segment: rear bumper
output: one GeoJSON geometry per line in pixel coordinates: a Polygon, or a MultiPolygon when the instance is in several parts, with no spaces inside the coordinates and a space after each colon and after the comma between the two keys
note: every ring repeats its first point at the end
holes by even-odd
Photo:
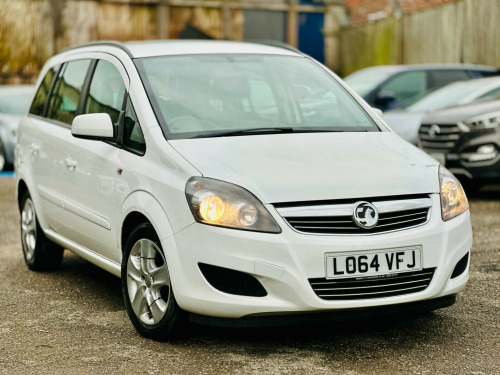
{"type": "Polygon", "coordinates": [[[211,317],[190,313],[189,318],[192,322],[211,326],[245,328],[298,325],[307,324],[316,324],[334,321],[343,321],[354,320],[364,318],[374,318],[397,315],[407,315],[430,311],[451,306],[456,302],[456,294],[443,297],[415,302],[393,305],[366,308],[338,310],[326,312],[318,312],[289,315],[264,315],[254,314],[235,319],[211,317]]]}

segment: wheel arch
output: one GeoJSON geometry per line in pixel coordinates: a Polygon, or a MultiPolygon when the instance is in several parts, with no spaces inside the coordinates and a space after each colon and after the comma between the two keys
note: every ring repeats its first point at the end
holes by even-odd
{"type": "Polygon", "coordinates": [[[27,185],[23,178],[18,181],[16,195],[18,206],[19,209],[21,209],[22,200],[24,196],[29,190],[27,185]]]}
{"type": "Polygon", "coordinates": [[[169,220],[163,208],[156,198],[147,192],[143,191],[137,191],[130,194],[125,200],[122,206],[123,217],[119,239],[122,253],[126,241],[130,233],[137,225],[149,222],[153,227],[161,241],[164,239],[173,235],[173,231],[169,220]]]}

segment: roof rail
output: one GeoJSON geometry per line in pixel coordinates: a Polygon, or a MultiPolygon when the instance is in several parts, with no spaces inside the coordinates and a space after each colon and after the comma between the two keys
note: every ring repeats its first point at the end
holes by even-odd
{"type": "Polygon", "coordinates": [[[278,40],[268,39],[245,39],[244,42],[260,44],[288,50],[295,52],[301,55],[304,55],[301,51],[294,47],[284,42],[278,40]]]}
{"type": "Polygon", "coordinates": [[[122,50],[128,54],[132,59],[134,57],[133,56],[130,50],[122,43],[117,41],[113,41],[109,40],[111,41],[100,41],[92,42],[80,45],[69,47],[62,50],[61,52],[65,52],[80,48],[82,48],[92,46],[110,46],[118,48],[122,50]]]}

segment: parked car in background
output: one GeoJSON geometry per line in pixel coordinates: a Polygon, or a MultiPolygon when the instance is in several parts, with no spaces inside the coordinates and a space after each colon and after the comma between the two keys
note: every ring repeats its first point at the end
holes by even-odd
{"type": "Polygon", "coordinates": [[[13,164],[13,153],[16,137],[17,130],[21,117],[27,113],[29,105],[34,93],[35,87],[32,85],[6,85],[0,87],[0,171],[11,169],[13,164]]]}
{"type": "Polygon", "coordinates": [[[167,339],[183,333],[186,321],[229,326],[251,326],[293,323],[388,313],[410,314],[450,306],[468,281],[472,232],[467,199],[458,180],[436,161],[389,130],[379,115],[322,64],[294,50],[247,43],[205,41],[161,41],[128,43],[99,43],[68,50],[48,60],[38,81],[38,88],[28,115],[20,123],[16,155],[18,204],[21,214],[22,249],[27,266],[34,270],[50,270],[59,266],[66,248],[120,277],[122,292],[129,319],[141,334],[152,339],[167,339]]]}
{"type": "Polygon", "coordinates": [[[360,70],[345,77],[344,81],[370,105],[383,111],[394,108],[399,104],[419,94],[436,87],[440,87],[453,82],[495,75],[499,73],[496,68],[487,66],[459,64],[436,64],[432,65],[418,64],[416,65],[400,65],[376,66],[360,70]]]}
{"type": "Polygon", "coordinates": [[[438,161],[464,182],[467,187],[476,189],[484,183],[500,181],[500,100],[483,103],[474,103],[459,107],[449,108],[434,112],[423,119],[419,132],[418,146],[438,161]]]}
{"type": "Polygon", "coordinates": [[[432,92],[417,99],[409,101],[399,108],[394,110],[390,110],[383,113],[383,118],[392,129],[406,140],[416,145],[421,120],[425,117],[427,113],[450,107],[466,104],[480,100],[489,100],[500,98],[500,76],[494,77],[477,79],[452,83],[446,86],[433,91],[432,92]]]}

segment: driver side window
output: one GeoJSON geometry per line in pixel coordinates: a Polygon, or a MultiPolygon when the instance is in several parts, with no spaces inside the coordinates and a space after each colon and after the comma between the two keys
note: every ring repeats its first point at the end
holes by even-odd
{"type": "Polygon", "coordinates": [[[125,85],[117,68],[110,63],[104,60],[100,60],[97,64],[92,79],[89,92],[85,106],[85,113],[108,113],[113,123],[116,124],[119,118],[120,113],[123,107],[126,90],[125,85]]]}

